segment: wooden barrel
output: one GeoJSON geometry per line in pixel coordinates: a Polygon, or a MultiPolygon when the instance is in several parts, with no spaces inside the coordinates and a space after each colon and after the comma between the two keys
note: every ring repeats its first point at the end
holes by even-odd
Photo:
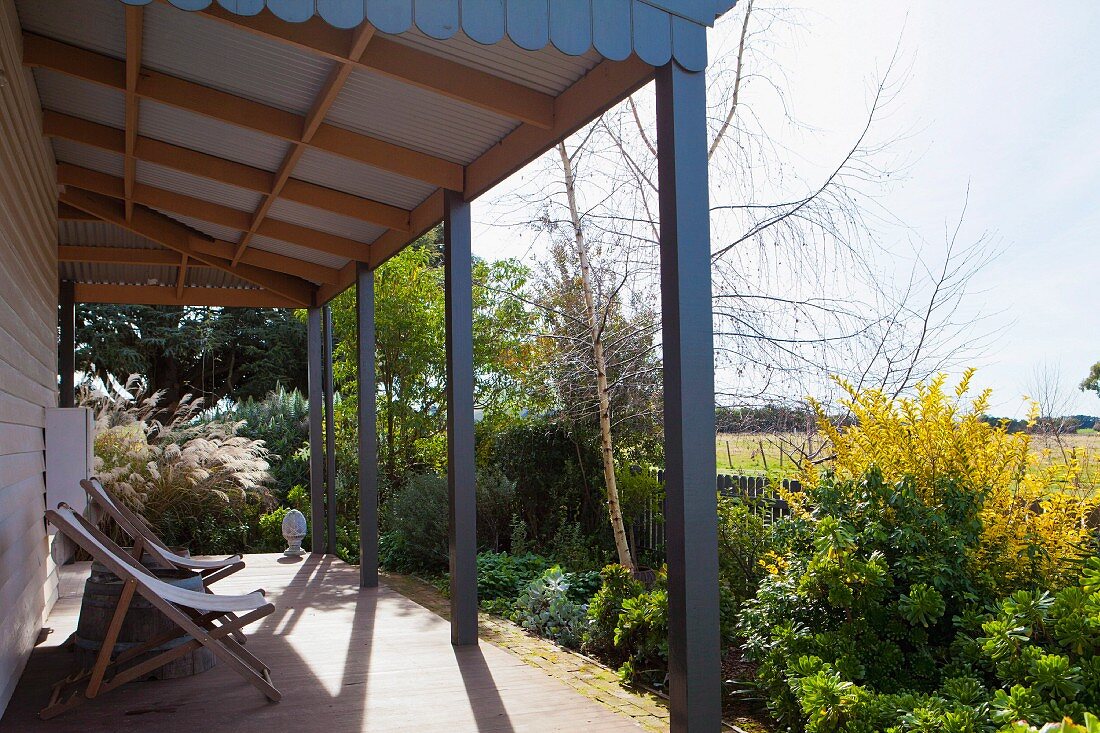
{"type": "MultiPolygon", "coordinates": [[[[84,669],[93,665],[115,610],[123,584],[117,577],[98,563],[93,563],[91,575],[86,582],[74,643],[78,662],[84,669]]],[[[113,656],[168,631],[175,630],[176,626],[139,594],[135,593],[113,649],[113,656]]],[[[216,659],[208,649],[200,647],[151,672],[145,679],[170,679],[195,675],[212,668],[216,659]]],[[[203,589],[201,577],[196,573],[184,570],[169,570],[154,569],[155,575],[166,583],[202,593],[203,589]]],[[[141,662],[161,652],[189,642],[194,638],[186,634],[137,657],[122,667],[127,667],[141,662]]]]}

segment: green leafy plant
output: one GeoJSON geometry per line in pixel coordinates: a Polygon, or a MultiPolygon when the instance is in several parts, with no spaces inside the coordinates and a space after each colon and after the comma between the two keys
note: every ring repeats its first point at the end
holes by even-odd
{"type": "Polygon", "coordinates": [[[569,579],[558,566],[554,566],[526,586],[517,600],[515,606],[516,620],[526,629],[569,648],[579,648],[588,622],[587,609],[583,604],[578,604],[569,597],[569,579]]]}

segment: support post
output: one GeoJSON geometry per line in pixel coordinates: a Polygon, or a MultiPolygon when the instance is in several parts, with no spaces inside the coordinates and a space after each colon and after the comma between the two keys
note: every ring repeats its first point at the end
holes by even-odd
{"type": "Polygon", "coordinates": [[[470,207],[460,193],[447,191],[444,196],[446,361],[447,393],[449,519],[449,550],[451,609],[451,640],[454,645],[477,645],[476,510],[474,425],[473,325],[471,229],[470,207]]]}
{"type": "Polygon", "coordinates": [[[321,308],[316,307],[308,309],[307,338],[309,424],[310,488],[311,516],[310,521],[311,553],[316,554],[323,554],[325,546],[324,480],[323,422],[322,325],[321,308]]]}
{"type": "Polygon", "coordinates": [[[65,408],[75,407],[75,306],[74,283],[70,281],[61,281],[59,289],[59,337],[58,368],[60,380],[59,406],[65,408]]]}
{"type": "Polygon", "coordinates": [[[717,534],[714,383],[705,73],[688,71],[671,61],[657,71],[656,84],[659,190],[665,452],[666,534],[668,570],[670,704],[671,730],[713,733],[721,729],[721,687],[717,534]]]}
{"type": "Polygon", "coordinates": [[[378,465],[376,419],[376,391],[374,287],[374,275],[367,265],[360,263],[357,270],[357,320],[358,354],[357,380],[358,386],[358,457],[360,556],[360,587],[376,587],[378,583],[378,465]]]}
{"type": "Polygon", "coordinates": [[[325,454],[325,482],[327,529],[325,547],[326,554],[336,554],[336,461],[334,423],[333,329],[331,307],[326,304],[323,308],[323,323],[324,345],[323,359],[325,418],[324,434],[325,454]]]}

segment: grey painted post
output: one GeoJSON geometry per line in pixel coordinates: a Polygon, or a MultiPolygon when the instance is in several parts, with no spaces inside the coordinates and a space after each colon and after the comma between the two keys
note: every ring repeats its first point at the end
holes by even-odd
{"type": "Polygon", "coordinates": [[[358,267],[357,275],[358,395],[358,455],[360,554],[360,586],[375,588],[378,584],[378,467],[376,417],[374,280],[373,272],[362,262],[358,267]]]}
{"type": "Polygon", "coordinates": [[[59,289],[59,324],[60,330],[58,368],[60,380],[59,407],[73,407],[75,403],[75,308],[74,283],[70,281],[61,281],[59,289]]]}
{"type": "Polygon", "coordinates": [[[331,307],[326,304],[323,308],[324,351],[323,356],[325,416],[324,440],[325,448],[325,481],[327,529],[325,547],[326,554],[336,554],[336,464],[334,422],[334,400],[333,351],[333,333],[331,307]]]}
{"type": "Polygon", "coordinates": [[[311,516],[310,521],[311,550],[313,554],[322,554],[324,550],[325,519],[324,506],[324,464],[322,423],[323,415],[322,336],[321,323],[322,319],[321,308],[315,307],[308,310],[307,356],[308,372],[310,487],[311,516]]]}
{"type": "Polygon", "coordinates": [[[476,513],[474,423],[473,325],[471,231],[470,206],[459,193],[447,191],[445,195],[445,299],[448,444],[448,479],[450,504],[449,543],[451,605],[451,640],[454,645],[477,645],[476,513]]]}
{"type": "Polygon", "coordinates": [[[659,69],[656,77],[664,393],[666,532],[668,566],[670,705],[672,730],[713,733],[721,729],[721,687],[716,500],[715,422],[705,77],[702,72],[687,72],[673,61],[659,69]]]}

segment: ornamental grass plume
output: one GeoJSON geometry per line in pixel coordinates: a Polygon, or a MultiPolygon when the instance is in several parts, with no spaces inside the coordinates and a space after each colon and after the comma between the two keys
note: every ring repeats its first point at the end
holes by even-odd
{"type": "Polygon", "coordinates": [[[274,503],[265,484],[270,481],[268,452],[263,442],[236,434],[244,422],[201,419],[201,401],[187,396],[160,420],[160,392],[148,396],[133,376],[126,385],[133,399],[102,396],[84,401],[96,411],[95,470],[102,483],[143,518],[159,534],[169,526],[178,527],[211,516],[222,518],[237,513],[250,503],[268,508],[274,503]]]}
{"type": "MultiPolygon", "coordinates": [[[[1099,501],[1083,473],[1088,454],[1072,454],[1063,462],[1051,461],[1048,453],[1031,451],[1031,437],[1027,432],[1009,433],[1005,425],[993,425],[985,419],[991,393],[988,389],[967,401],[974,370],[968,370],[952,393],[945,389],[946,374],[916,386],[914,397],[893,397],[875,389],[859,391],[843,380],[835,380],[849,395],[843,403],[853,418],[838,426],[820,404],[811,400],[821,431],[830,443],[834,458],[822,465],[804,464],[803,480],[812,487],[828,473],[840,480],[861,478],[874,467],[888,484],[908,479],[927,506],[942,507],[944,479],[955,481],[979,495],[981,503],[982,539],[973,562],[999,581],[1001,589],[1030,587],[1037,583],[1058,584],[1072,581],[1090,550],[1093,531],[1089,520],[1099,501]]],[[[793,495],[792,506],[799,507],[802,496],[793,495]]]]}

